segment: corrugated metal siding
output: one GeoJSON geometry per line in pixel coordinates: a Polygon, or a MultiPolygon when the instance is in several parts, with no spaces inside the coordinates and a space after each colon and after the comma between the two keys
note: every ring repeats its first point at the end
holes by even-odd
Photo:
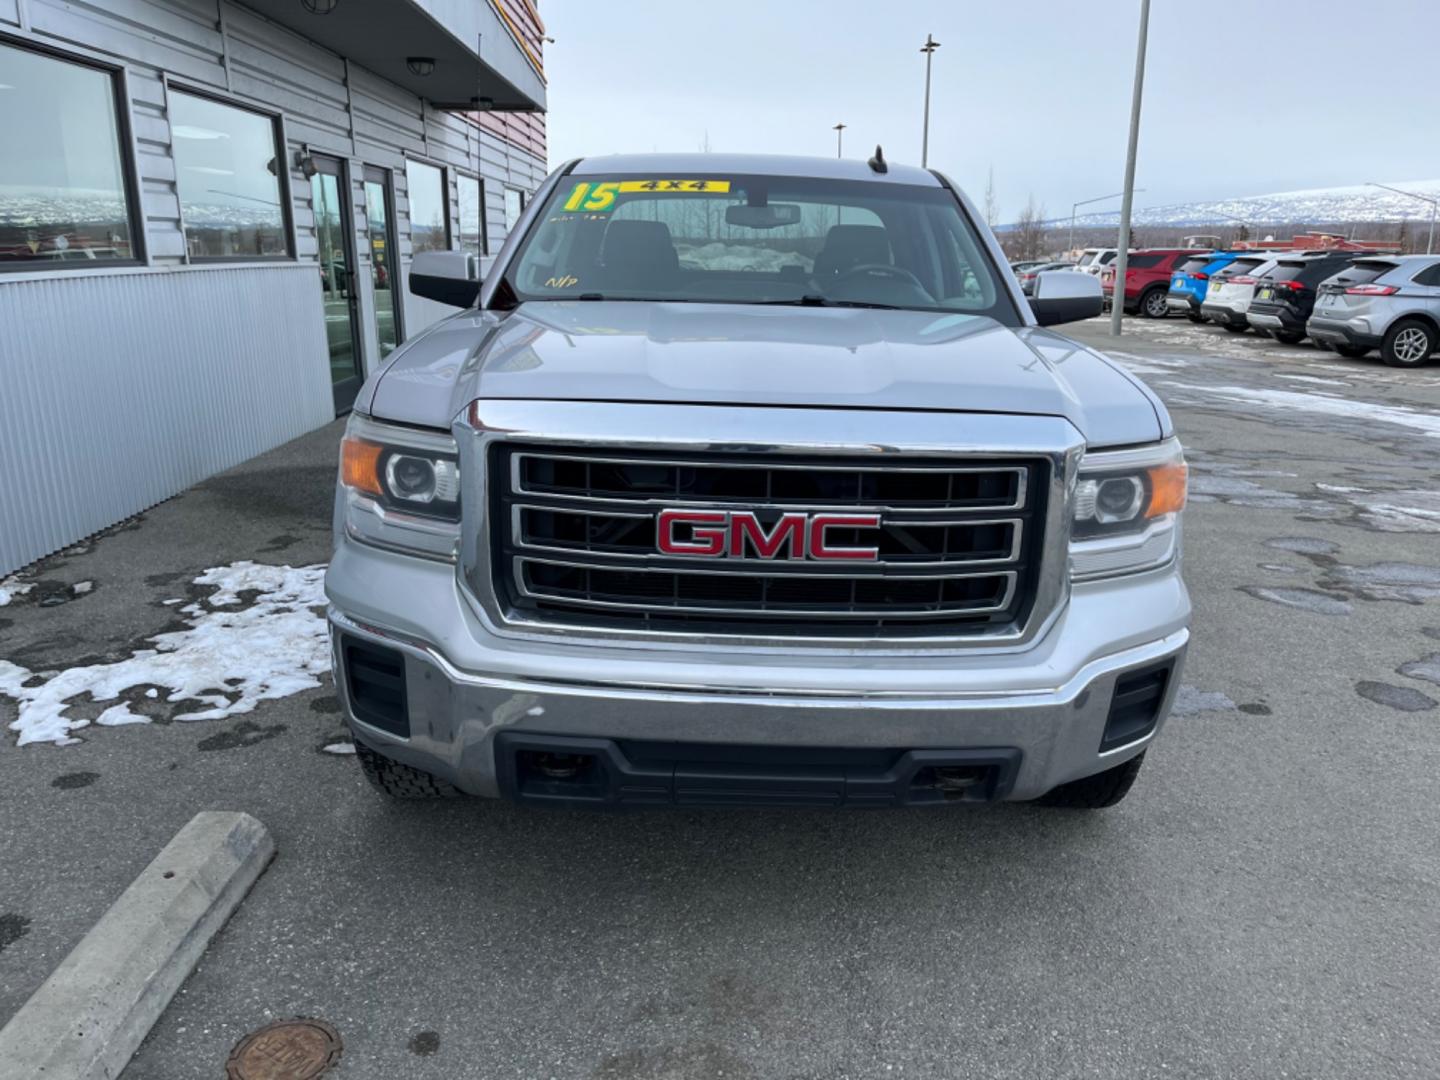
{"type": "Polygon", "coordinates": [[[0,373],[0,460],[11,464],[8,481],[0,486],[0,573],[11,571],[184,490],[191,484],[324,424],[333,414],[318,282],[312,266],[246,267],[19,281],[0,284],[0,373]]]}
{"type": "MultiPolygon", "coordinates": [[[[120,271],[104,276],[58,272],[44,281],[0,279],[0,423],[0,461],[31,461],[42,455],[75,483],[57,490],[47,478],[6,484],[0,495],[0,571],[31,560],[169,496],[193,482],[324,422],[332,415],[310,186],[293,162],[303,146],[347,161],[355,216],[356,272],[363,285],[362,358],[367,372],[379,364],[368,280],[371,273],[362,178],[365,164],[391,170],[394,186],[400,282],[406,281],[411,250],[404,162],[410,156],[449,168],[451,233],[459,236],[454,168],[480,173],[485,183],[485,214],[492,253],[505,241],[503,187],[534,191],[545,174],[543,123],[493,116],[493,133],[460,115],[436,112],[419,98],[231,0],[26,0],[27,25],[15,0],[0,0],[0,21],[43,43],[124,64],[148,256],[155,268],[182,271],[186,255],[168,115],[166,79],[284,114],[297,265],[166,273],[120,271]],[[54,449],[30,436],[75,434],[34,419],[46,411],[105,413],[107,402],[137,394],[145,397],[145,433],[113,428],[118,419],[107,415],[94,440],[54,449]],[[247,386],[239,411],[216,411],[196,426],[194,404],[238,393],[247,386]]],[[[410,336],[452,309],[400,292],[404,330],[410,336]]],[[[539,25],[523,0],[505,0],[537,51],[539,25]]]]}

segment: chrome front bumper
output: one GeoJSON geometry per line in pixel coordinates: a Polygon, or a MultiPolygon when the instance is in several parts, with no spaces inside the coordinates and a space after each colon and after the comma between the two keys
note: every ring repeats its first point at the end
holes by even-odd
{"type": "Polygon", "coordinates": [[[650,645],[520,639],[497,634],[482,622],[457,585],[455,565],[395,554],[342,538],[327,576],[331,631],[396,650],[404,656],[410,735],[402,739],[355,718],[337,655],[337,686],[356,737],[389,757],[427,771],[476,796],[499,795],[494,738],[499,732],[777,747],[969,749],[984,747],[1015,748],[1022,758],[1007,799],[1031,799],[1064,782],[1104,770],[1141,752],[1160,730],[1103,754],[1099,750],[1115,682],[1122,673],[1168,660],[1175,663],[1161,710],[1161,722],[1173,701],[1188,640],[1189,600],[1176,563],[1145,573],[1073,585],[1069,601],[1040,637],[1021,648],[866,655],[861,650],[752,650],[725,646],[683,650],[650,645]]]}

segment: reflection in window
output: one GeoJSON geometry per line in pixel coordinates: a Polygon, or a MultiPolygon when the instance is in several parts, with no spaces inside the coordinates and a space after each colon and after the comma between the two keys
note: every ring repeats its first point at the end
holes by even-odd
{"type": "Polygon", "coordinates": [[[367,178],[364,184],[377,334],[381,356],[387,356],[398,344],[398,329],[396,324],[390,251],[389,206],[385,185],[377,180],[367,178]]]}
{"type": "Polygon", "coordinates": [[[448,215],[444,187],[444,176],[439,168],[410,159],[406,164],[409,211],[413,253],[449,250],[448,215]]]}
{"type": "Polygon", "coordinates": [[[505,217],[507,234],[512,230],[523,212],[524,206],[524,192],[511,188],[506,188],[504,193],[505,199],[505,217]]]}
{"type": "Polygon", "coordinates": [[[134,258],[130,212],[124,183],[113,76],[97,69],[0,44],[0,266],[21,260],[71,264],[134,258]]]}
{"type": "Polygon", "coordinates": [[[459,198],[460,246],[462,251],[479,256],[487,254],[487,248],[483,217],[483,187],[480,180],[461,174],[457,177],[459,198]]]}
{"type": "Polygon", "coordinates": [[[169,112],[179,194],[188,250],[192,258],[284,256],[288,253],[279,175],[282,158],[278,151],[275,123],[267,116],[172,89],[169,93],[169,112]]]}

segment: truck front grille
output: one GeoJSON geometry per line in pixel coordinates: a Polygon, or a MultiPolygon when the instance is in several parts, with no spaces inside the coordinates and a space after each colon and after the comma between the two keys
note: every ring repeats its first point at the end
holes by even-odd
{"type": "Polygon", "coordinates": [[[1035,591],[1049,469],[1043,460],[956,461],[908,459],[887,463],[818,457],[617,452],[499,445],[492,448],[490,489],[494,586],[499,602],[521,618],[565,625],[759,636],[853,637],[964,636],[1018,623],[1027,616],[1035,591]]]}

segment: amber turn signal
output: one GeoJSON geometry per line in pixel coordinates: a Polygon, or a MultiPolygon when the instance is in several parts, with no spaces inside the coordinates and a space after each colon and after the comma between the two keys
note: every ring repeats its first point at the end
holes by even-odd
{"type": "Polygon", "coordinates": [[[383,448],[379,445],[359,438],[347,437],[342,441],[341,456],[341,482],[347,487],[379,496],[383,494],[379,469],[379,463],[383,448]]]}
{"type": "Polygon", "coordinates": [[[1188,486],[1188,467],[1183,461],[1170,463],[1148,469],[1150,499],[1145,514],[1145,518],[1154,518],[1167,514],[1180,512],[1186,506],[1188,486]]]}

